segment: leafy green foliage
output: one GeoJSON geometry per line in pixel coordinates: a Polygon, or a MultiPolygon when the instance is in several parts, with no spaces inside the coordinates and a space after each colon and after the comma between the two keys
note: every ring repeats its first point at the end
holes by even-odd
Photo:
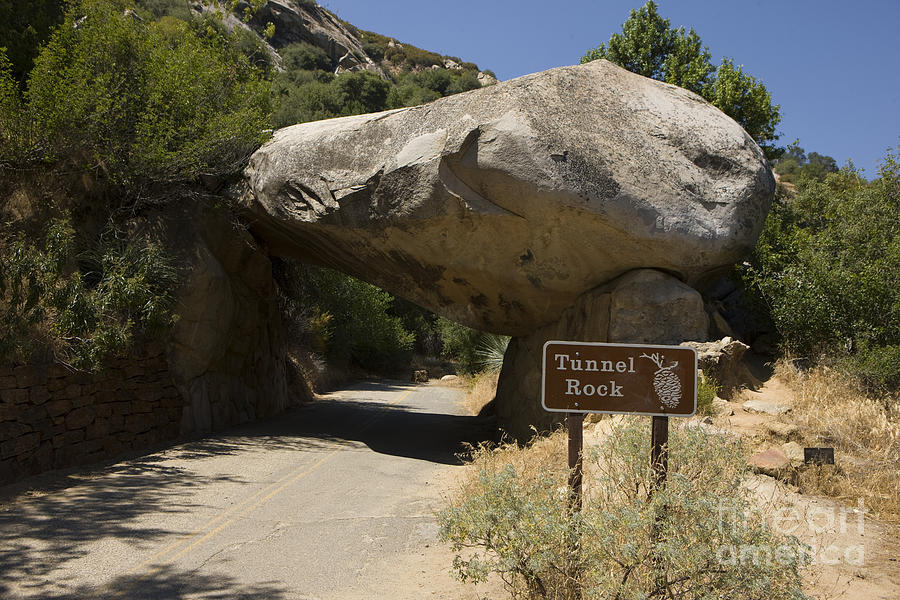
{"type": "Polygon", "coordinates": [[[33,245],[20,235],[6,242],[0,259],[0,357],[6,360],[22,360],[52,349],[57,358],[84,369],[98,369],[109,357],[122,354],[129,346],[137,332],[151,333],[163,331],[175,321],[172,312],[177,276],[169,258],[160,246],[133,236],[128,237],[110,226],[90,248],[78,251],[75,231],[67,220],[55,220],[48,226],[42,246],[33,245]]]}
{"type": "Polygon", "coordinates": [[[702,95],[714,105],[743,126],[759,145],[771,155],[776,151],[771,143],[778,138],[775,129],[780,120],[780,107],[772,104],[770,95],[763,84],[753,77],[744,73],[742,67],[735,68],[731,59],[725,58],[719,66],[714,79],[702,89],[702,95]]]}
{"type": "Polygon", "coordinates": [[[475,72],[469,70],[457,69],[450,70],[441,68],[407,73],[398,78],[397,84],[399,87],[412,86],[433,92],[439,97],[450,95],[480,88],[480,83],[475,72]]]}
{"type": "Polygon", "coordinates": [[[725,58],[717,68],[712,64],[710,52],[693,29],[672,28],[669,19],[662,18],[657,11],[658,5],[651,0],[638,10],[632,10],[620,33],[613,34],[608,42],[588,51],[581,59],[582,64],[597,59],[606,59],[638,74],[683,87],[702,96],[739,123],[772,159],[778,154],[772,143],[778,138],[775,129],[781,118],[779,106],[772,104],[770,96],[764,85],[753,77],[744,73],[742,67],[735,67],[731,59],[725,58]]]}
{"type": "Polygon", "coordinates": [[[774,163],[773,169],[779,176],[782,182],[791,183],[801,178],[823,179],[829,173],[835,173],[839,170],[833,157],[811,152],[807,155],[805,151],[798,145],[799,141],[795,140],[774,163]]]}
{"type": "Polygon", "coordinates": [[[477,347],[482,335],[481,332],[441,316],[437,321],[442,343],[442,354],[446,357],[457,361],[459,371],[464,374],[472,374],[478,371],[479,361],[477,354],[477,347]]]}
{"type": "Polygon", "coordinates": [[[896,344],[900,336],[900,224],[896,221],[900,208],[900,168],[896,155],[888,154],[877,178],[869,183],[850,168],[823,177],[798,179],[796,197],[778,199],[772,209],[746,275],[750,284],[761,290],[787,351],[813,357],[831,357],[863,377],[875,389],[886,391],[900,379],[900,363],[894,361],[896,344]]]}
{"type": "Polygon", "coordinates": [[[298,42],[284,47],[279,52],[282,58],[282,65],[285,71],[289,74],[298,71],[309,71],[320,70],[327,71],[332,69],[332,62],[330,58],[324,50],[306,42],[298,42]]]}
{"type": "Polygon", "coordinates": [[[160,19],[166,16],[173,17],[188,22],[191,18],[191,12],[188,3],[184,0],[137,0],[135,3],[137,7],[145,11],[148,16],[153,19],[160,19]]]}
{"type": "Polygon", "coordinates": [[[390,84],[375,74],[367,71],[346,73],[333,77],[321,71],[324,81],[317,78],[317,71],[296,71],[285,75],[275,86],[277,97],[278,107],[272,118],[272,122],[275,127],[282,127],[301,122],[380,111],[386,109],[390,84]],[[299,85],[292,83],[290,79],[299,82],[299,85]]]}
{"type": "Polygon", "coordinates": [[[506,351],[511,338],[510,337],[496,334],[485,333],[482,337],[476,349],[476,356],[483,371],[491,373],[498,373],[502,368],[506,351]]]}
{"type": "Polygon", "coordinates": [[[68,11],[64,26],[57,30],[37,59],[28,81],[27,97],[29,110],[43,136],[44,149],[49,158],[86,154],[86,166],[100,166],[121,189],[138,196],[149,193],[149,188],[160,183],[188,181],[201,174],[228,174],[241,166],[246,156],[263,140],[268,111],[267,85],[255,68],[212,29],[198,32],[175,18],[147,24],[123,10],[125,4],[117,0],[85,0],[68,11]]]}
{"type": "Polygon", "coordinates": [[[617,426],[598,446],[586,448],[584,509],[579,513],[570,510],[562,436],[540,441],[525,451],[507,445],[493,450],[481,447],[473,459],[479,475],[464,484],[460,494],[439,516],[441,538],[452,543],[455,550],[471,549],[455,558],[454,567],[460,579],[479,582],[492,572],[501,575],[514,598],[575,599],[575,586],[581,587],[584,598],[688,598],[803,599],[799,570],[807,557],[797,539],[784,537],[763,522],[747,489],[740,484],[746,472],[744,450],[734,441],[706,434],[698,428],[678,427],[671,432],[668,480],[665,486],[650,494],[654,477],[650,462],[649,429],[641,419],[630,419],[617,426]]]}
{"type": "Polygon", "coordinates": [[[307,331],[320,339],[311,341],[334,363],[345,365],[351,364],[376,371],[390,370],[408,364],[414,341],[414,335],[405,329],[400,318],[392,314],[394,300],[391,295],[369,284],[339,272],[304,264],[286,263],[279,282],[291,301],[306,313],[307,331]]]}
{"type": "Polygon", "coordinates": [[[18,85],[13,76],[13,68],[3,48],[0,48],[0,168],[24,157],[28,152],[30,144],[30,122],[24,117],[18,85]]]}
{"type": "MultiPolygon", "coordinates": [[[[423,104],[445,96],[480,88],[476,65],[469,63],[459,69],[430,68],[431,65],[443,65],[443,58],[433,53],[424,53],[428,60],[419,58],[403,63],[405,69],[392,80],[386,80],[371,72],[366,71],[332,74],[333,63],[324,51],[306,42],[287,46],[281,50],[284,70],[274,81],[273,86],[276,108],[272,117],[273,127],[282,127],[302,122],[385,110],[423,104]]],[[[367,54],[374,60],[390,55],[396,57],[396,47],[388,47],[389,38],[368,32],[361,32],[367,54]]]]}
{"type": "Polygon", "coordinates": [[[0,47],[5,47],[10,63],[10,72],[13,79],[19,84],[24,83],[42,44],[47,40],[53,28],[63,20],[64,0],[30,0],[26,2],[11,0],[0,0],[0,47]]]}
{"type": "Polygon", "coordinates": [[[704,376],[698,381],[697,390],[697,413],[704,415],[712,415],[712,402],[717,396],[719,391],[719,387],[714,379],[704,376]]]}
{"type": "Polygon", "coordinates": [[[438,317],[430,311],[410,301],[394,296],[390,310],[390,314],[399,318],[404,329],[414,335],[414,351],[422,356],[435,357],[441,355],[441,340],[438,328],[438,317]]]}

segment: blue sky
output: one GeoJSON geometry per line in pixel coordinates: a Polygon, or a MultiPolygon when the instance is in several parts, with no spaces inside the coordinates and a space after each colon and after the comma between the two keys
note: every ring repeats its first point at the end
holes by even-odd
{"type": "MultiPolygon", "coordinates": [[[[804,149],[833,156],[841,166],[849,159],[870,178],[876,175],[877,167],[887,150],[900,145],[900,0],[658,0],[660,14],[677,27],[694,28],[710,50],[715,64],[728,55],[748,73],[762,80],[782,111],[779,143],[785,145],[797,138],[804,149]]],[[[586,50],[608,40],[612,33],[619,32],[631,9],[641,7],[643,0],[573,0],[556,2],[525,0],[452,0],[444,3],[425,0],[318,0],[324,6],[353,24],[441,54],[453,55],[493,70],[501,80],[558,66],[577,63],[586,50]]]]}

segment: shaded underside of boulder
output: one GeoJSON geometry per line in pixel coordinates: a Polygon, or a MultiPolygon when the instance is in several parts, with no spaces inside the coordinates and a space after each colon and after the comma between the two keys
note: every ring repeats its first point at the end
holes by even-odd
{"type": "Polygon", "coordinates": [[[529,439],[535,431],[545,433],[562,422],[564,415],[545,411],[541,404],[541,385],[543,346],[547,341],[558,340],[639,344],[677,344],[690,340],[706,340],[710,324],[700,294],[671,275],[652,269],[635,270],[584,294],[565,310],[559,320],[523,336],[512,338],[505,354],[494,405],[500,427],[512,438],[523,441],[529,439]]]}
{"type": "Polygon", "coordinates": [[[756,241],[774,192],[774,181],[766,160],[752,139],[731,119],[691,92],[635,75],[603,60],[583,65],[554,69],[411,108],[302,124],[279,130],[250,160],[240,194],[256,232],[274,254],[298,258],[347,272],[460,322],[487,331],[521,336],[554,321],[584,293],[633,269],[655,268],[691,284],[703,275],[741,259],[756,241]]]}

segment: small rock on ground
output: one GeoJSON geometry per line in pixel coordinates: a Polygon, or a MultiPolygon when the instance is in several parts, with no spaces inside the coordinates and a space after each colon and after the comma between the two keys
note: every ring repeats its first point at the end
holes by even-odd
{"type": "Polygon", "coordinates": [[[775,477],[781,473],[790,466],[791,461],[780,448],[770,448],[755,454],[748,460],[748,463],[756,472],[775,477]]]}
{"type": "Polygon", "coordinates": [[[777,416],[790,411],[791,407],[787,405],[756,399],[752,399],[743,403],[744,410],[777,416]]]}
{"type": "Polygon", "coordinates": [[[790,462],[791,466],[797,467],[804,463],[804,451],[802,446],[796,442],[791,441],[782,445],[781,449],[790,462]]]}
{"type": "Polygon", "coordinates": [[[799,430],[798,426],[790,423],[774,422],[770,422],[765,425],[770,433],[785,439],[789,439],[793,435],[797,434],[799,430]]]}

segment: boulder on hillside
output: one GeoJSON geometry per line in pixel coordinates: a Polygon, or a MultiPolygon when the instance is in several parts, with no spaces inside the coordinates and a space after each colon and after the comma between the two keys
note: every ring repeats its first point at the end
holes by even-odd
{"type": "MultiPolygon", "coordinates": [[[[383,70],[369,58],[363,49],[362,44],[353,32],[342,21],[329,11],[317,5],[291,0],[267,0],[253,15],[250,24],[254,29],[262,31],[271,22],[274,26],[274,34],[270,42],[272,46],[279,49],[292,43],[307,42],[324,50],[336,67],[336,72],[368,70],[385,77],[383,70]]],[[[238,11],[242,11],[241,5],[247,4],[246,0],[242,0],[238,11]]]]}
{"type": "MultiPolygon", "coordinates": [[[[603,60],[578,66],[558,68],[441,99],[423,106],[302,124],[279,130],[251,158],[240,195],[252,218],[252,228],[274,254],[295,257],[348,272],[450,318],[482,330],[522,336],[554,322],[584,294],[634,269],[653,268],[691,284],[712,271],[740,260],[754,245],[774,193],[774,180],[762,152],[739,125],[698,96],[686,90],[638,76],[603,60]]],[[[651,328],[636,322],[630,336],[658,343],[651,328]]]]}
{"type": "Polygon", "coordinates": [[[740,341],[726,337],[716,341],[706,342],[689,341],[682,344],[694,348],[697,353],[699,369],[716,383],[719,389],[718,393],[725,399],[732,399],[738,390],[746,387],[757,388],[760,383],[752,374],[743,359],[745,354],[750,347],[740,341]]]}

